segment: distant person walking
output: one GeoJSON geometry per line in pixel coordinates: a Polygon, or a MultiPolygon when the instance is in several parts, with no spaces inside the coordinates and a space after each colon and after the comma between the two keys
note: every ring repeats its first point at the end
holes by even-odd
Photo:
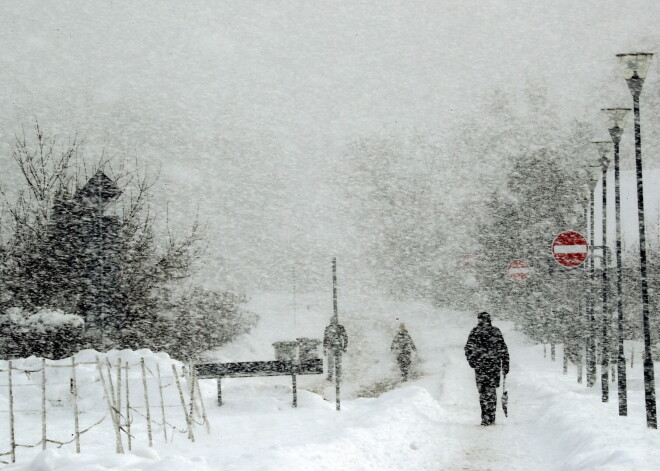
{"type": "Polygon", "coordinates": [[[332,381],[335,370],[340,377],[341,367],[341,353],[346,352],[348,344],[348,338],[345,327],[337,322],[336,318],[333,317],[332,322],[325,328],[323,344],[324,354],[327,358],[327,380],[332,381]]]}
{"type": "Polygon", "coordinates": [[[481,425],[491,425],[495,422],[496,406],[497,402],[496,389],[500,384],[500,370],[505,377],[509,371],[509,353],[501,332],[497,327],[492,326],[490,315],[486,312],[480,312],[478,316],[478,324],[470,333],[465,348],[465,355],[470,366],[475,369],[476,382],[480,398],[482,420],[481,425]]]}
{"type": "Polygon", "coordinates": [[[401,323],[398,331],[391,345],[391,351],[396,355],[396,359],[400,370],[401,370],[402,380],[407,381],[410,371],[412,360],[412,355],[414,351],[417,351],[416,347],[403,322],[401,323]]]}

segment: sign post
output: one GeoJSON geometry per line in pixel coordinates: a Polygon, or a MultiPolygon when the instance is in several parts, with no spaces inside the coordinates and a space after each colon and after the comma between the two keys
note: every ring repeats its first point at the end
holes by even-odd
{"type": "MultiPolygon", "coordinates": [[[[580,266],[587,258],[590,248],[586,239],[582,234],[572,231],[567,231],[558,235],[554,240],[551,248],[554,259],[561,265],[568,268],[574,268],[580,266]]],[[[593,246],[592,249],[602,248],[604,252],[603,255],[603,311],[604,315],[602,339],[601,369],[602,401],[607,402],[609,394],[609,388],[607,375],[608,357],[608,342],[607,327],[609,316],[609,311],[607,299],[607,260],[608,250],[606,246],[600,247],[593,246]]],[[[594,345],[594,351],[590,354],[595,356],[595,347],[593,340],[589,340],[589,346],[594,345]]],[[[592,367],[594,370],[590,373],[595,375],[595,359],[594,357],[592,367]]],[[[592,283],[594,273],[593,269],[594,265],[592,260],[591,264],[592,274],[592,283]]],[[[593,380],[588,369],[588,382],[593,380]]],[[[592,233],[592,243],[593,241],[593,231],[592,233]]],[[[590,333],[593,336],[595,332],[590,333]]]]}
{"type": "Polygon", "coordinates": [[[339,324],[337,302],[337,285],[336,258],[333,258],[332,265],[333,289],[333,315],[329,325],[325,328],[323,342],[323,348],[328,360],[328,373],[327,380],[332,380],[334,373],[336,401],[336,410],[340,411],[340,388],[342,376],[342,352],[346,351],[348,344],[348,337],[345,329],[343,325],[339,324]]]}
{"type": "Polygon", "coordinates": [[[608,279],[609,261],[611,258],[611,252],[607,245],[601,246],[591,246],[592,252],[596,250],[602,250],[602,256],[601,267],[603,274],[602,290],[603,310],[602,337],[601,370],[601,380],[602,402],[607,402],[609,398],[608,369],[609,357],[608,320],[611,316],[608,298],[608,289],[609,283],[608,279]]]}

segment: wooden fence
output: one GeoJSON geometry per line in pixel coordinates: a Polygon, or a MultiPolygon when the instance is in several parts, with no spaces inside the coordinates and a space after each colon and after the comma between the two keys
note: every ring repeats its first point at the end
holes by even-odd
{"type": "Polygon", "coordinates": [[[8,393],[4,402],[0,393],[0,424],[4,421],[2,415],[7,414],[7,426],[8,452],[0,441],[0,464],[16,463],[17,449],[74,446],[76,453],[81,453],[81,436],[92,430],[110,423],[114,433],[116,453],[124,453],[125,449],[131,450],[139,440],[153,447],[155,431],[162,433],[162,441],[171,442],[177,432],[195,442],[195,425],[201,426],[210,433],[210,425],[194,368],[188,368],[169,361],[170,371],[161,371],[162,361],[158,360],[148,368],[144,358],[132,364],[119,358],[112,360],[98,356],[94,361],[76,361],[75,356],[63,362],[43,359],[28,359],[21,362],[40,363],[38,367],[17,367],[21,360],[0,362],[0,390],[8,393]],[[30,428],[29,435],[36,435],[27,443],[17,442],[16,431],[22,422],[30,424],[40,413],[40,429],[35,425],[30,428]],[[54,438],[67,420],[73,427],[72,438],[68,440],[54,438]],[[27,408],[17,407],[17,395],[28,404],[27,408]],[[88,406],[84,414],[79,410],[82,399],[88,406]],[[84,416],[90,424],[81,429],[81,420],[84,416]],[[64,406],[62,391],[70,405],[70,410],[64,406]],[[48,394],[54,391],[61,395],[54,400],[48,394]],[[94,412],[98,415],[90,421],[88,416],[94,412]],[[82,378],[79,373],[81,368],[87,369],[82,378]],[[80,394],[81,386],[87,387],[85,393],[80,394]],[[64,410],[69,418],[63,419],[64,410]]]}

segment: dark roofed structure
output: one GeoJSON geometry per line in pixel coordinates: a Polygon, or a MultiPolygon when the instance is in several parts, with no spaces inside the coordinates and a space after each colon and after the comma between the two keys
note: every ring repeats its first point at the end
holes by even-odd
{"type": "Polygon", "coordinates": [[[114,182],[100,169],[85,185],[76,192],[75,198],[86,206],[91,207],[96,207],[101,210],[109,203],[120,195],[122,192],[114,182]]]}

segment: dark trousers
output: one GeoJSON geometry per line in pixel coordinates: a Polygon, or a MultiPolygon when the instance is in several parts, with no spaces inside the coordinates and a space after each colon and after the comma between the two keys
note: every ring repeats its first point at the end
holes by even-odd
{"type": "Polygon", "coordinates": [[[496,388],[488,382],[479,382],[478,380],[477,385],[479,396],[481,409],[482,425],[488,425],[493,424],[495,421],[497,398],[496,393],[496,388]]]}
{"type": "Polygon", "coordinates": [[[336,374],[341,381],[341,368],[342,356],[339,350],[327,350],[327,380],[331,381],[336,374]]]}
{"type": "Polygon", "coordinates": [[[397,362],[402,375],[402,380],[407,381],[410,369],[411,364],[411,360],[410,355],[397,355],[397,362]]]}

